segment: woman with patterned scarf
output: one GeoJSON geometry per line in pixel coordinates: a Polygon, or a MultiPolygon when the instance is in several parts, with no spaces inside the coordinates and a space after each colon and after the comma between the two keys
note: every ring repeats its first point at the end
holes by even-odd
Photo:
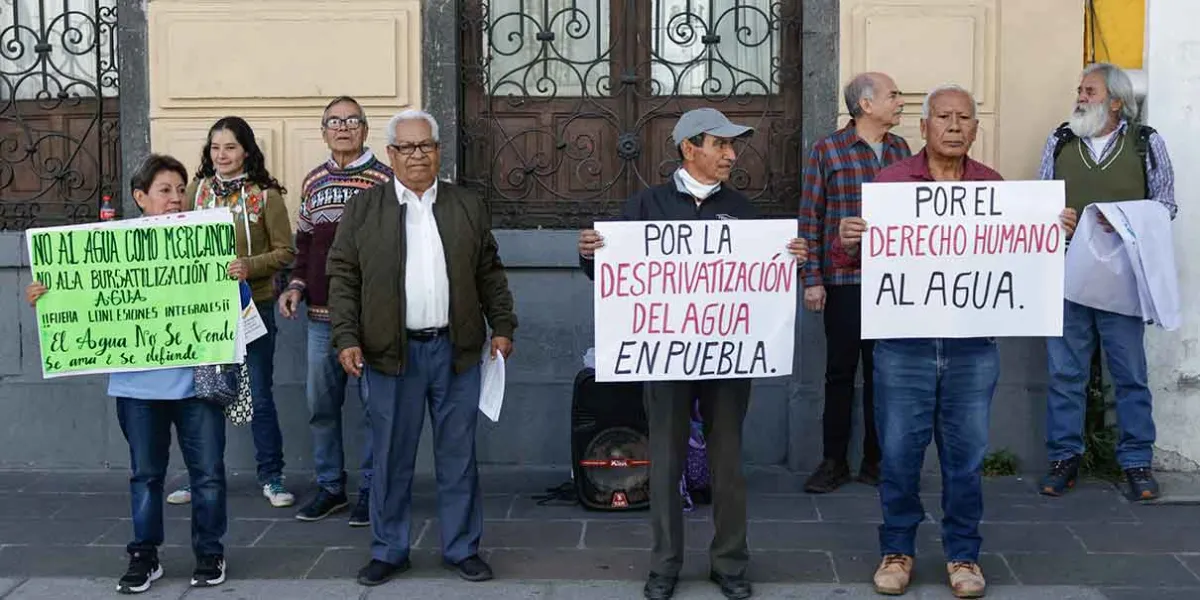
{"type": "MultiPolygon", "coordinates": [[[[255,304],[268,332],[246,346],[253,410],[251,426],[257,466],[257,477],[266,498],[276,507],[292,506],[295,497],[284,489],[282,472],[284,465],[281,432],[272,393],[276,327],[274,322],[275,278],[292,260],[295,254],[292,231],[284,198],[286,190],[266,169],[264,156],[248,123],[240,117],[231,116],[220,119],[211,127],[201,155],[201,165],[185,193],[184,210],[228,207],[233,212],[239,258],[229,266],[230,275],[247,281],[251,287],[255,304]]],[[[167,501],[173,504],[185,504],[191,501],[190,489],[186,486],[169,495],[167,501]]]]}

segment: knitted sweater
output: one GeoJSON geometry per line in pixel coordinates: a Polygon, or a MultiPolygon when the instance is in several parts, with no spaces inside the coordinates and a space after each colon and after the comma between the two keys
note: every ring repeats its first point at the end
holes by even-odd
{"type": "Polygon", "coordinates": [[[344,168],[340,167],[331,159],[309,173],[303,182],[295,243],[297,252],[289,288],[301,290],[307,302],[309,320],[328,321],[328,280],[326,274],[326,258],[342,215],[345,203],[357,193],[393,179],[393,171],[367,149],[363,155],[344,168]]]}

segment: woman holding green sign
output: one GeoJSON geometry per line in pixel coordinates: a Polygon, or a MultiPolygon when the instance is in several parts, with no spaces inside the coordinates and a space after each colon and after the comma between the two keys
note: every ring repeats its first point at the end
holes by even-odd
{"type": "MultiPolygon", "coordinates": [[[[120,427],[129,445],[132,476],[130,480],[131,510],[134,538],[126,547],[130,557],[128,570],[118,583],[117,590],[123,593],[140,593],[150,589],[152,582],[164,575],[156,550],[164,541],[163,488],[170,455],[171,429],[174,425],[194,496],[192,511],[192,543],[197,562],[191,584],[198,587],[217,585],[225,580],[224,548],[221,542],[227,527],[226,483],[223,458],[225,449],[225,414],[219,404],[196,398],[193,366],[146,371],[113,373],[109,375],[108,395],[115,397],[120,427]]],[[[150,155],[131,178],[132,195],[143,215],[148,217],[181,212],[188,172],[179,161],[169,156],[150,155]]],[[[32,306],[47,292],[47,288],[36,280],[26,288],[26,298],[32,306]]]]}
{"type": "MultiPolygon", "coordinates": [[[[246,360],[251,390],[253,417],[250,425],[254,444],[258,483],[264,495],[274,507],[286,507],[294,504],[294,496],[284,488],[282,471],[284,467],[282,436],[272,392],[276,329],[274,317],[274,306],[277,293],[274,282],[278,273],[294,259],[293,235],[284,198],[287,190],[267,171],[264,155],[249,124],[241,117],[231,116],[218,120],[210,129],[201,157],[201,165],[185,193],[183,211],[227,207],[233,212],[238,259],[230,264],[230,275],[247,281],[252,289],[253,299],[266,330],[266,334],[248,343],[246,360]]],[[[170,504],[184,504],[190,501],[190,490],[186,486],[167,497],[170,504]]]]}

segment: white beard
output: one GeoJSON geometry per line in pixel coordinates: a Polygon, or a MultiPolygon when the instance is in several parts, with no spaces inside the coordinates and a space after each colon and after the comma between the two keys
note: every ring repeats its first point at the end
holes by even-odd
{"type": "Polygon", "coordinates": [[[1068,121],[1068,126],[1075,135],[1082,138],[1090,138],[1095,137],[1106,127],[1108,120],[1108,114],[1104,102],[1094,104],[1084,104],[1078,105],[1068,121]]]}

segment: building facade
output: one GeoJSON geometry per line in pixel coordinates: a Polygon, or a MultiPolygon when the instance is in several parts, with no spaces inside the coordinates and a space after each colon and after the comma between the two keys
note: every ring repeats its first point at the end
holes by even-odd
{"type": "MultiPolygon", "coordinates": [[[[925,91],[941,83],[956,82],[975,93],[982,128],[972,154],[1010,179],[1033,178],[1045,135],[1067,116],[1089,44],[1085,24],[1107,34],[1105,52],[1127,52],[1112,40],[1114,2],[1000,0],[602,0],[597,2],[494,0],[153,0],[121,6],[110,33],[116,38],[121,91],[105,103],[119,105],[120,162],[126,170],[146,151],[170,152],[195,169],[208,127],[219,117],[236,113],[253,125],[272,172],[285,183],[294,220],[302,176],[327,156],[319,131],[320,110],[331,97],[346,94],[360,99],[373,126],[368,144],[383,149],[387,117],[403,108],[423,108],[440,119],[444,178],[479,189],[491,205],[520,320],[502,420],[480,426],[480,460],[491,464],[567,465],[572,381],[592,340],[592,285],[576,268],[577,229],[615,211],[628,194],[671,173],[675,159],[667,138],[675,115],[697,106],[715,106],[758,130],[741,157],[733,180],[769,215],[795,215],[801,164],[809,144],[847,120],[839,86],[859,70],[883,70],[894,76],[909,103],[899,133],[919,149],[919,105],[925,91]]],[[[17,295],[27,276],[19,233],[0,234],[0,305],[20,315],[19,323],[0,323],[0,403],[16,417],[0,427],[1,462],[56,467],[124,464],[127,457],[100,378],[40,381],[32,314],[17,295]]],[[[794,376],[756,382],[744,452],[749,463],[808,470],[819,461],[825,342],[818,317],[800,311],[794,376]]],[[[1004,339],[1002,377],[993,420],[992,447],[1017,453],[1028,470],[1042,467],[1046,365],[1042,340],[1004,339]]],[[[276,390],[289,468],[305,468],[310,461],[303,388],[303,322],[283,323],[277,354],[276,390]]],[[[1183,405],[1185,393],[1157,389],[1173,423],[1163,426],[1162,446],[1180,467],[1195,466],[1200,449],[1172,426],[1200,413],[1183,405]]],[[[252,454],[248,431],[231,436],[228,464],[248,468],[252,454]]],[[[1156,337],[1156,378],[1185,372],[1156,337]]]]}

